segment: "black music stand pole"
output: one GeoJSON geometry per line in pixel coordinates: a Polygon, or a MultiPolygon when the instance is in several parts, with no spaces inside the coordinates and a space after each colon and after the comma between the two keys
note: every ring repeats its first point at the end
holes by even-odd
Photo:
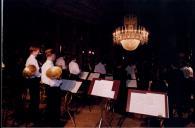
{"type": "Polygon", "coordinates": [[[112,110],[112,115],[114,111],[114,106],[113,108],[114,104],[114,103],[112,99],[106,99],[106,103],[105,104],[101,109],[101,114],[100,119],[97,124],[96,127],[98,125],[99,128],[101,127],[103,122],[108,126],[111,126],[111,122],[113,118],[111,119],[109,123],[103,118],[103,112],[106,111],[104,112],[112,110]]]}

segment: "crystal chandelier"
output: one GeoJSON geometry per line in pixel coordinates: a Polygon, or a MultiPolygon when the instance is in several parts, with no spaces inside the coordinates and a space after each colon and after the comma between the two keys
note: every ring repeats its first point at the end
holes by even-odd
{"type": "Polygon", "coordinates": [[[117,28],[113,33],[113,37],[114,43],[119,44],[121,43],[122,47],[126,50],[131,51],[135,50],[139,45],[140,44],[144,44],[148,42],[148,37],[149,33],[144,27],[140,26],[137,25],[137,18],[135,17],[125,17],[124,20],[124,26],[120,27],[117,28]]]}

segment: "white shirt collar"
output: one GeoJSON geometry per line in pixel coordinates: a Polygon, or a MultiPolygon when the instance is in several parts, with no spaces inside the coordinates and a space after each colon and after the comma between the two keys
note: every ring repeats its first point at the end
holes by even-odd
{"type": "Polygon", "coordinates": [[[53,65],[53,61],[52,61],[48,59],[47,58],[46,63],[52,63],[53,65]]]}
{"type": "Polygon", "coordinates": [[[37,58],[32,54],[29,56],[32,58],[37,58]]]}

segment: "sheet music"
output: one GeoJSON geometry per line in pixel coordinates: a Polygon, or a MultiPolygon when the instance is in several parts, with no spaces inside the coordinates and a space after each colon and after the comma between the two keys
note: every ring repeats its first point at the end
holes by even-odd
{"type": "Polygon", "coordinates": [[[76,81],[76,85],[74,87],[71,91],[73,93],[77,93],[82,83],[83,82],[80,82],[76,81]]]}
{"type": "Polygon", "coordinates": [[[79,82],[74,80],[62,80],[62,85],[60,87],[61,90],[69,91],[73,93],[77,93],[77,92],[79,89],[82,83],[83,82],[79,82]]]}
{"type": "Polygon", "coordinates": [[[143,106],[145,98],[144,97],[145,94],[140,94],[142,93],[138,94],[140,93],[136,94],[138,93],[131,93],[130,105],[128,106],[131,108],[128,108],[129,112],[133,112],[137,113],[138,112],[144,114],[145,113],[144,110],[144,106],[143,106]]]}
{"type": "Polygon", "coordinates": [[[67,91],[71,90],[71,86],[72,88],[76,83],[76,81],[74,80],[67,80],[63,79],[62,81],[62,85],[60,86],[61,90],[66,90],[67,91]]]}
{"type": "Polygon", "coordinates": [[[162,94],[157,94],[147,93],[146,96],[147,98],[145,99],[149,99],[151,100],[146,100],[147,103],[148,101],[148,110],[150,110],[150,112],[152,115],[166,117],[166,113],[165,106],[166,108],[165,103],[165,96],[162,94]]]}
{"type": "Polygon", "coordinates": [[[86,80],[89,73],[90,72],[81,72],[80,77],[79,75],[80,79],[85,80],[86,80]]]}
{"type": "Polygon", "coordinates": [[[131,95],[130,104],[128,109],[130,113],[131,112],[143,114],[149,115],[156,116],[166,117],[166,108],[164,108],[168,106],[165,106],[165,95],[163,94],[146,93],[140,93],[132,92],[131,95]]]}
{"type": "Polygon", "coordinates": [[[112,91],[113,85],[113,81],[101,80],[96,80],[93,87],[91,94],[93,95],[109,98],[114,98],[115,91],[112,91]]]}
{"type": "Polygon", "coordinates": [[[126,87],[137,88],[137,80],[127,80],[126,83],[126,87]]]}
{"type": "Polygon", "coordinates": [[[89,78],[88,76],[88,80],[93,80],[93,78],[99,78],[100,77],[100,73],[90,73],[89,78]]]}

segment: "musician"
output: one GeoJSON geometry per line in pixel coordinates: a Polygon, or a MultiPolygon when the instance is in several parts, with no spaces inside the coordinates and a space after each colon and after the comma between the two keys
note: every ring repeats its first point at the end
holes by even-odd
{"type": "Polygon", "coordinates": [[[102,61],[99,61],[99,63],[95,65],[94,72],[100,73],[102,75],[100,77],[104,78],[106,74],[106,70],[105,65],[107,64],[103,64],[102,61]]]}
{"type": "Polygon", "coordinates": [[[63,70],[67,69],[66,64],[65,66],[65,61],[63,56],[58,57],[56,60],[56,64],[55,62],[56,66],[57,66],[61,67],[63,70]]]}
{"type": "Polygon", "coordinates": [[[48,78],[46,74],[47,70],[53,67],[54,67],[53,61],[54,62],[56,58],[56,56],[53,50],[54,49],[47,49],[45,52],[46,57],[47,59],[45,63],[43,65],[41,69],[42,70],[41,79],[42,83],[46,85],[48,87],[47,90],[47,94],[48,98],[47,103],[47,117],[50,123],[54,124],[54,125],[59,122],[60,114],[60,106],[61,102],[60,89],[59,87],[62,82],[61,80],[54,79],[48,78]]]}
{"type": "MultiPolygon", "coordinates": [[[[184,62],[183,67],[180,68],[180,69],[183,73],[183,75],[184,79],[182,88],[183,96],[183,101],[184,105],[185,103],[189,103],[189,102],[193,101],[193,97],[195,93],[194,84],[194,79],[193,70],[191,66],[190,67],[190,63],[186,62],[184,62]]],[[[191,106],[188,106],[186,104],[186,109],[187,108],[191,106]]]]}
{"type": "Polygon", "coordinates": [[[69,69],[70,75],[70,79],[77,80],[79,79],[79,75],[81,71],[77,62],[76,57],[73,57],[72,61],[69,63],[69,69]]]}
{"type": "Polygon", "coordinates": [[[65,61],[65,59],[63,55],[60,55],[56,60],[56,61],[55,65],[61,67],[62,69],[62,77],[63,79],[67,79],[68,77],[68,72],[67,67],[65,61]]]}
{"type": "Polygon", "coordinates": [[[186,79],[193,78],[193,70],[189,63],[186,64],[186,65],[181,68],[182,73],[183,71],[184,76],[186,79]]]}
{"type": "Polygon", "coordinates": [[[27,79],[26,78],[26,83],[28,86],[30,94],[30,115],[33,121],[35,121],[39,118],[37,117],[39,113],[39,103],[40,97],[39,93],[40,89],[40,75],[38,62],[36,58],[40,51],[40,48],[32,46],[29,48],[30,54],[30,55],[27,60],[25,66],[34,65],[36,67],[36,71],[35,75],[27,79]]]}
{"type": "Polygon", "coordinates": [[[130,76],[130,78],[136,80],[137,78],[136,79],[137,70],[136,65],[132,63],[129,65],[127,65],[127,67],[125,69],[127,73],[128,76],[130,76]]]}

